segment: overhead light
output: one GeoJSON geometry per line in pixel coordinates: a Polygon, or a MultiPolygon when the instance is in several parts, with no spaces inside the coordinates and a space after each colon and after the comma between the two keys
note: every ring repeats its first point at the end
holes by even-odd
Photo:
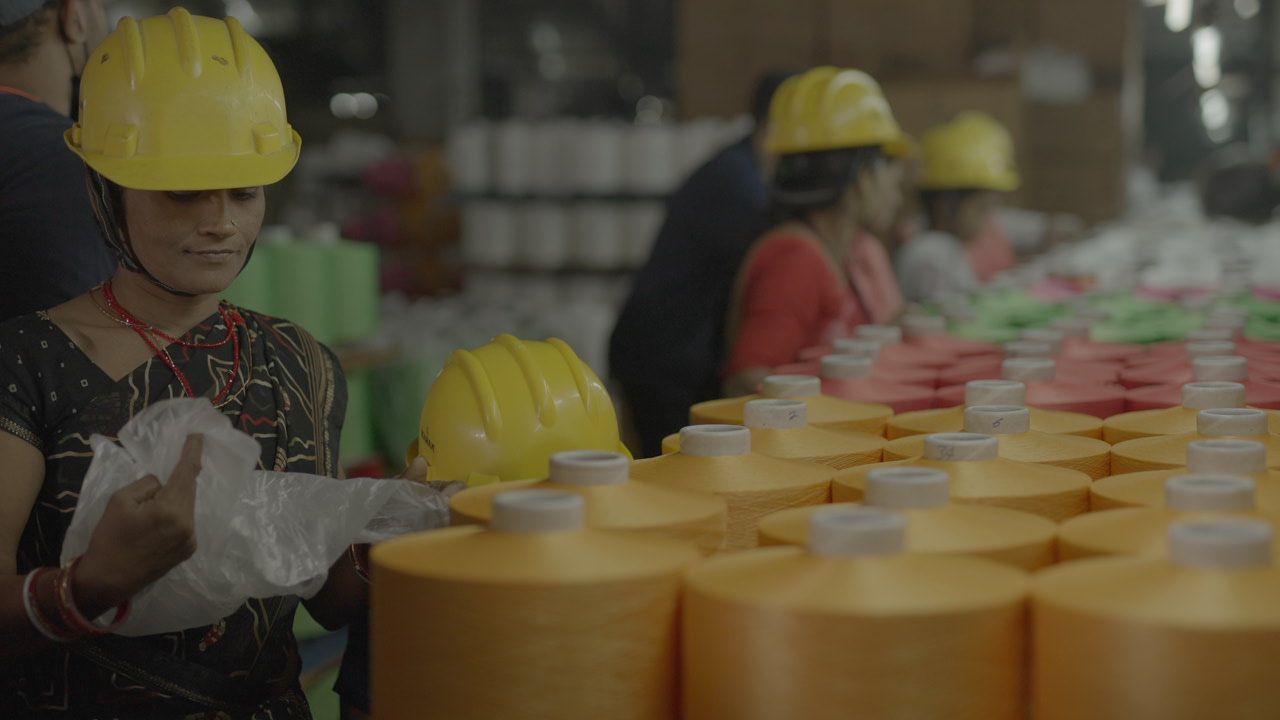
{"type": "Polygon", "coordinates": [[[1192,35],[1193,63],[1193,70],[1197,83],[1204,88],[1210,88],[1215,86],[1221,81],[1221,68],[1220,64],[1221,48],[1221,35],[1219,30],[1211,25],[1196,29],[1192,35]]]}
{"type": "Polygon", "coordinates": [[[1170,31],[1176,33],[1186,30],[1191,24],[1194,5],[1194,0],[1168,0],[1165,6],[1165,24],[1170,31]]]}
{"type": "Polygon", "coordinates": [[[1216,142],[1224,142],[1231,137],[1231,108],[1226,96],[1216,87],[1203,93],[1200,98],[1201,118],[1209,137],[1216,142]]]}
{"type": "Polygon", "coordinates": [[[645,95],[638,100],[636,104],[636,120],[637,124],[655,124],[661,121],[664,113],[664,102],[659,98],[652,95],[645,95]]]}
{"type": "Polygon", "coordinates": [[[1251,19],[1259,13],[1261,8],[1259,0],[1234,0],[1234,8],[1238,15],[1243,19],[1251,19]]]}
{"type": "Polygon", "coordinates": [[[529,40],[532,47],[538,53],[554,53],[560,51],[562,44],[562,39],[559,30],[555,24],[545,21],[538,21],[531,27],[529,40]]]}
{"type": "Polygon", "coordinates": [[[359,103],[354,95],[347,93],[339,93],[332,96],[329,104],[331,112],[337,119],[350,119],[355,118],[359,109],[359,103]]]}
{"type": "Polygon", "coordinates": [[[354,118],[366,120],[375,116],[378,109],[378,102],[374,95],[365,92],[357,93],[352,96],[355,102],[354,118]]]}
{"type": "Polygon", "coordinates": [[[261,33],[263,26],[263,22],[249,0],[224,0],[226,14],[239,20],[247,33],[254,35],[261,33]]]}

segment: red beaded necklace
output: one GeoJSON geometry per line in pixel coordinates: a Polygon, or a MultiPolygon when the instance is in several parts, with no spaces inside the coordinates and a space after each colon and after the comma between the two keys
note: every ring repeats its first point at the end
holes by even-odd
{"type": "Polygon", "coordinates": [[[236,328],[244,323],[243,317],[237,312],[219,304],[218,312],[227,330],[226,336],[219,341],[210,343],[195,343],[176,338],[140,320],[121,305],[114,294],[110,280],[102,286],[102,294],[108,306],[122,324],[132,329],[178,379],[189,397],[198,397],[187,377],[177,366],[170,355],[153,339],[153,335],[173,344],[190,349],[217,349],[232,344],[233,364],[227,383],[213,400],[215,406],[219,405],[226,399],[239,376],[241,360],[240,341],[236,328]]]}

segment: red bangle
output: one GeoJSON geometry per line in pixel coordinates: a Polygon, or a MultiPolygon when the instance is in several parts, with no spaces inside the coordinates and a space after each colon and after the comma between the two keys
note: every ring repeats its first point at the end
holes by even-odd
{"type": "Polygon", "coordinates": [[[29,578],[26,583],[27,593],[26,605],[29,611],[31,621],[41,633],[50,639],[60,642],[67,642],[77,639],[77,635],[69,631],[67,627],[62,627],[50,622],[41,609],[38,594],[39,583],[42,576],[54,569],[49,567],[39,567],[31,572],[29,578]]]}
{"type": "Polygon", "coordinates": [[[110,624],[104,627],[96,624],[83,616],[75,604],[72,589],[73,573],[81,558],[77,557],[69,565],[62,569],[57,580],[57,591],[58,609],[65,623],[80,634],[90,636],[99,636],[111,633],[118,629],[128,617],[131,607],[131,600],[117,606],[115,615],[110,624]]]}

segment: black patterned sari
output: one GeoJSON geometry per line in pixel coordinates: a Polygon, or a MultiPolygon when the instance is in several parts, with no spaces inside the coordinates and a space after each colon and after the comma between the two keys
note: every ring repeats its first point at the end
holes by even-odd
{"type": "MultiPolygon", "coordinates": [[[[311,717],[298,681],[299,662],[292,627],[297,597],[280,597],[248,601],[235,613],[212,626],[141,638],[111,636],[83,642],[22,661],[21,667],[3,674],[0,717],[115,718],[199,718],[277,720],[311,717]]],[[[58,564],[61,548],[92,454],[87,440],[95,433],[114,438],[129,419],[154,402],[184,395],[180,381],[155,357],[117,382],[109,377],[42,313],[0,324],[0,428],[39,448],[46,458],[46,477],[20,541],[17,572],[58,564]]],[[[247,323],[240,328],[242,376],[220,410],[261,444],[260,469],[336,476],[338,448],[346,401],[345,380],[332,353],[300,328],[288,322],[242,311],[247,323]]],[[[225,383],[232,366],[230,345],[212,350],[192,350],[174,345],[168,351],[198,393],[212,398],[225,383]]],[[[220,340],[226,330],[216,313],[182,339],[198,343],[220,340]]]]}

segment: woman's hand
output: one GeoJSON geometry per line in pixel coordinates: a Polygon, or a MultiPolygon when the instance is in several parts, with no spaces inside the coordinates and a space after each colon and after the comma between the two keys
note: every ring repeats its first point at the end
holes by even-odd
{"type": "Polygon", "coordinates": [[[197,478],[201,470],[202,435],[189,435],[186,440],[180,458],[167,483],[162,485],[155,476],[147,476],[117,491],[110,500],[103,515],[75,572],[75,594],[78,605],[86,616],[94,617],[125,601],[190,557],[196,549],[195,516],[197,478]]]}
{"type": "Polygon", "coordinates": [[[423,483],[427,481],[429,471],[429,467],[425,457],[417,456],[413,460],[401,475],[402,478],[414,482],[423,483]]]}

